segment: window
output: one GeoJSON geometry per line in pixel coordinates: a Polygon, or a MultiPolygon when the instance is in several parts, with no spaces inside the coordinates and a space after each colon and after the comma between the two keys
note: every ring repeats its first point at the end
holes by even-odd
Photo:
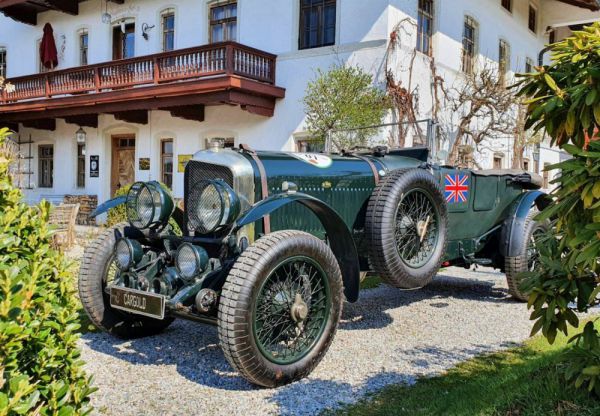
{"type": "Polygon", "coordinates": [[[419,2],[417,36],[417,50],[430,56],[432,53],[432,47],[433,19],[434,7],[433,0],[419,0],[419,2]]]}
{"type": "Polygon", "coordinates": [[[325,143],[321,140],[307,139],[303,138],[297,140],[297,151],[303,153],[316,153],[323,152],[325,147],[325,143]]]}
{"type": "Polygon", "coordinates": [[[496,169],[502,169],[502,165],[503,157],[500,155],[495,155],[493,159],[493,168],[496,169]]]}
{"type": "Polygon", "coordinates": [[[500,81],[504,83],[507,73],[510,69],[510,45],[504,40],[500,40],[499,45],[499,53],[498,68],[500,81]]]}
{"type": "Polygon", "coordinates": [[[336,0],[300,0],[300,20],[299,49],[306,49],[334,45],[335,43],[336,19],[336,0]]]}
{"type": "Polygon", "coordinates": [[[506,9],[507,11],[512,12],[512,0],[501,0],[501,3],[502,7],[506,9]]]}
{"type": "Polygon", "coordinates": [[[38,150],[38,180],[40,188],[53,188],[53,145],[39,145],[38,150]]]}
{"type": "Polygon", "coordinates": [[[529,171],[530,165],[530,163],[528,159],[524,159],[523,164],[523,168],[525,171],[529,171]]]}
{"type": "Polygon", "coordinates": [[[174,49],[175,31],[175,15],[173,9],[167,9],[161,14],[162,28],[162,51],[170,51],[174,49]]]}
{"type": "Polygon", "coordinates": [[[472,73],[474,68],[474,63],[477,52],[477,24],[475,20],[469,16],[466,16],[464,21],[463,40],[463,51],[462,68],[463,72],[468,73],[472,73]]]}
{"type": "Polygon", "coordinates": [[[173,139],[165,139],[161,141],[161,179],[163,183],[172,189],[173,181],[173,139]]]}
{"type": "Polygon", "coordinates": [[[535,33],[537,32],[537,10],[534,6],[530,4],[529,7],[528,26],[531,31],[535,33]]]}
{"type": "Polygon", "coordinates": [[[6,49],[4,48],[0,48],[0,77],[6,78],[7,60],[7,56],[6,49]]]}
{"type": "Polygon", "coordinates": [[[531,58],[527,57],[525,63],[525,72],[528,73],[532,73],[534,69],[535,63],[534,65],[534,60],[531,58]]]}
{"type": "Polygon", "coordinates": [[[237,2],[235,1],[224,2],[220,2],[214,5],[210,9],[210,42],[237,41],[237,2]]]}
{"type": "Polygon", "coordinates": [[[86,29],[82,29],[78,34],[79,42],[79,61],[81,66],[88,65],[88,33],[86,29]]]}
{"type": "Polygon", "coordinates": [[[120,23],[113,27],[113,58],[114,60],[131,58],[135,56],[135,23],[133,22],[121,21],[120,23]]]}
{"type": "Polygon", "coordinates": [[[549,43],[552,44],[556,42],[556,30],[552,29],[549,34],[549,43]]]}
{"type": "Polygon", "coordinates": [[[77,188],[85,188],[85,155],[86,153],[85,148],[85,144],[77,144],[77,188]]]}

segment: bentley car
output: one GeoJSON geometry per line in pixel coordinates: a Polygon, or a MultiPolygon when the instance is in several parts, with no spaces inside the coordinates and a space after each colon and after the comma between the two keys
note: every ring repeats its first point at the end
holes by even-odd
{"type": "Polygon", "coordinates": [[[94,217],[124,203],[128,222],[107,230],[86,248],[80,269],[79,290],[84,307],[94,325],[119,337],[129,338],[157,334],[178,317],[217,326],[222,351],[232,367],[252,383],[273,388],[306,377],[323,357],[333,339],[344,301],[357,302],[361,277],[370,271],[391,286],[406,289],[422,288],[433,279],[440,267],[486,265],[505,272],[510,293],[520,301],[526,298],[519,285],[520,272],[536,267],[535,237],[547,226],[534,220],[535,213],[546,204],[538,175],[523,171],[462,169],[429,164],[427,148],[392,150],[383,147],[343,154],[266,152],[243,146],[239,149],[211,148],[197,152],[185,167],[183,201],[174,201],[169,191],[154,181],[134,183],[126,196],[117,197],[97,207],[94,217]]]}

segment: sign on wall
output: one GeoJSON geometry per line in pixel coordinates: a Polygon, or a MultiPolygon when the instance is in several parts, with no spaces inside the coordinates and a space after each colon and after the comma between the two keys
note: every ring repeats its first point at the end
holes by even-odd
{"type": "Polygon", "coordinates": [[[99,177],[99,156],[97,155],[91,155],[90,158],[90,177],[95,178],[99,177]]]}
{"type": "Polygon", "coordinates": [[[139,170],[142,171],[146,171],[150,170],[150,158],[140,158],[139,161],[139,170]]]}
{"type": "Polygon", "coordinates": [[[178,157],[178,172],[183,173],[187,164],[187,162],[194,156],[190,154],[179,154],[178,157]]]}

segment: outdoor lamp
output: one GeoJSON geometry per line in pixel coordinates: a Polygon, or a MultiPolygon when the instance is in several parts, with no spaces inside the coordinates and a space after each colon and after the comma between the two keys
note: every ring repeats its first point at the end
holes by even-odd
{"type": "Polygon", "coordinates": [[[86,134],[85,130],[81,127],[76,131],[76,135],[75,133],[77,143],[85,143],[87,134],[86,134]]]}

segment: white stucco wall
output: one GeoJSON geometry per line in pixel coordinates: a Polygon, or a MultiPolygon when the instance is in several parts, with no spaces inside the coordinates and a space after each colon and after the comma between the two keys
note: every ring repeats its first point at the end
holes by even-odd
{"type": "MultiPolygon", "coordinates": [[[[87,128],[86,189],[75,188],[76,147],[74,137],[77,127],[58,119],[56,132],[22,128],[19,132],[23,140],[32,137],[37,144],[52,142],[55,146],[54,188],[29,190],[26,197],[32,201],[49,194],[85,193],[98,195],[100,201],[108,199],[110,191],[110,134],[136,133],[136,170],[139,157],[151,157],[151,171],[136,171],[136,180],[159,179],[159,139],[174,138],[174,155],[193,153],[204,146],[206,137],[235,137],[237,143],[249,143],[253,148],[275,150],[295,150],[294,138],[304,131],[302,98],[307,84],[319,67],[325,69],[335,63],[347,62],[360,65],[373,74],[377,83],[383,83],[385,56],[389,34],[403,18],[409,17],[414,20],[417,14],[417,0],[337,0],[336,46],[298,51],[299,0],[238,0],[238,42],[277,54],[277,85],[286,88],[286,97],[277,103],[274,117],[260,117],[230,106],[207,107],[204,123],[172,118],[168,112],[152,111],[147,125],[124,123],[109,115],[100,115],[98,129],[87,128]],[[100,155],[100,178],[89,178],[89,155],[100,155]]],[[[436,63],[448,86],[460,81],[463,17],[470,14],[479,24],[479,52],[489,60],[498,61],[498,40],[505,39],[511,45],[511,69],[522,72],[526,56],[536,61],[538,52],[548,40],[543,28],[550,24],[599,16],[595,14],[550,0],[531,0],[538,8],[539,19],[537,35],[527,28],[528,1],[513,0],[514,9],[511,14],[502,8],[499,0],[437,0],[436,4],[433,46],[436,63]]],[[[0,46],[8,50],[8,77],[36,73],[38,68],[37,41],[41,38],[43,24],[52,23],[59,52],[59,69],[79,65],[77,31],[85,27],[89,33],[89,64],[112,59],[111,26],[101,22],[101,0],[90,0],[81,3],[78,17],[56,12],[40,13],[35,27],[15,22],[0,15],[0,46]]],[[[151,54],[161,51],[160,12],[169,7],[175,8],[175,48],[208,44],[208,11],[210,2],[206,0],[128,0],[122,5],[107,3],[114,21],[134,17],[136,24],[135,55],[151,54]],[[153,25],[148,42],[141,35],[142,23],[153,25]]],[[[412,85],[419,88],[419,118],[431,118],[431,82],[428,58],[418,53],[415,62],[412,85]]],[[[409,54],[416,42],[414,27],[402,35],[402,48],[392,59],[396,78],[407,84],[409,54]]],[[[493,149],[482,149],[478,161],[486,167],[491,166],[493,149]]],[[[183,174],[175,172],[174,194],[182,197],[183,174]]],[[[37,160],[33,159],[33,181],[37,183],[37,160]]]]}

